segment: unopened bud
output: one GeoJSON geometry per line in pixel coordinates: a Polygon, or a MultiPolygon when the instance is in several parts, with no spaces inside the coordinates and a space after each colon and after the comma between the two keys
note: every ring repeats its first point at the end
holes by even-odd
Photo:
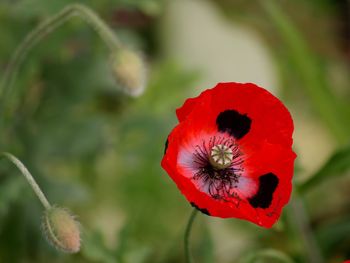
{"type": "Polygon", "coordinates": [[[112,71],[115,77],[118,84],[120,84],[125,91],[132,96],[136,97],[142,94],[145,88],[146,84],[146,66],[141,56],[137,53],[129,49],[122,49],[113,53],[111,57],[111,65],[112,71]]]}
{"type": "Polygon", "coordinates": [[[49,210],[45,211],[43,222],[43,229],[46,236],[50,243],[60,250],[64,252],[71,253],[77,253],[80,249],[80,233],[79,224],[71,214],[65,209],[57,207],[51,207],[49,210]]]}

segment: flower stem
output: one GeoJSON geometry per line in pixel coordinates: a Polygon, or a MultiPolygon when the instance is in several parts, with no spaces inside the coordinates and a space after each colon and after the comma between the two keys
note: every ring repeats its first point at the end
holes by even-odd
{"type": "Polygon", "coordinates": [[[7,95],[11,87],[16,74],[21,64],[30,50],[47,35],[56,29],[73,16],[79,16],[91,26],[98,34],[109,48],[112,51],[121,47],[121,44],[114,33],[104,21],[89,8],[80,4],[72,4],[65,7],[59,12],[40,24],[28,34],[15,51],[5,71],[0,87],[0,97],[2,97],[0,105],[4,110],[4,102],[6,102],[5,96],[7,95]]]}
{"type": "Polygon", "coordinates": [[[11,154],[6,152],[3,152],[0,154],[8,158],[12,163],[16,165],[16,166],[21,172],[27,180],[29,184],[30,184],[33,190],[36,194],[39,199],[46,210],[48,210],[52,207],[43,193],[33,177],[28,170],[21,161],[11,154]]]}
{"type": "Polygon", "coordinates": [[[198,210],[194,208],[191,214],[186,227],[184,238],[184,243],[185,257],[185,261],[186,263],[190,263],[192,262],[190,253],[189,240],[192,228],[193,223],[198,212],[198,210]]]}

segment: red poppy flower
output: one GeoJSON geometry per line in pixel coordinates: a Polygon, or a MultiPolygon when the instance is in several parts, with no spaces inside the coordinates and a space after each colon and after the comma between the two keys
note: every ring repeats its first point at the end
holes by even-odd
{"type": "Polygon", "coordinates": [[[290,114],[284,105],[275,97],[264,89],[250,83],[243,84],[237,83],[220,83],[214,88],[204,91],[197,97],[186,100],[183,106],[176,111],[179,123],[168,136],[162,166],[167,172],[190,203],[203,213],[213,216],[225,218],[231,217],[245,219],[264,227],[271,227],[279,217],[283,207],[289,200],[292,188],[291,184],[295,154],[292,150],[292,144],[293,122],[290,114]]]}

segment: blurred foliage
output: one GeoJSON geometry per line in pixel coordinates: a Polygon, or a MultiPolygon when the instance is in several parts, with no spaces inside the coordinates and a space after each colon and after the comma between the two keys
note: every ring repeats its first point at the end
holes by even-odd
{"type": "MultiPolygon", "coordinates": [[[[66,206],[79,215],[84,235],[82,252],[75,255],[66,255],[56,251],[47,244],[40,231],[41,207],[24,180],[14,168],[4,160],[0,160],[0,262],[95,262],[118,263],[165,262],[170,263],[183,262],[182,237],[190,207],[160,167],[166,136],[176,123],[174,109],[182,104],[185,98],[194,94],[193,89],[201,74],[184,70],[181,65],[162,56],[161,41],[157,33],[167,1],[163,0],[102,0],[98,1],[77,1],[90,7],[107,22],[126,45],[144,50],[149,64],[150,82],[143,97],[132,99],[123,94],[115,82],[108,66],[109,53],[102,41],[83,21],[73,18],[37,45],[28,55],[20,69],[7,103],[12,116],[3,120],[0,135],[0,145],[2,149],[13,153],[21,159],[36,178],[51,202],[66,206]]],[[[218,0],[214,1],[231,20],[249,25],[262,34],[273,52],[281,77],[281,85],[288,105],[298,105],[306,100],[306,109],[311,108],[315,117],[324,121],[324,126],[332,132],[340,147],[321,168],[304,183],[300,183],[300,195],[303,199],[310,217],[309,234],[315,234],[316,245],[327,262],[337,262],[350,257],[350,214],[349,175],[349,161],[350,95],[348,78],[344,89],[328,75],[333,62],[349,71],[349,58],[341,48],[328,40],[319,46],[317,36],[327,35],[326,29],[345,20],[339,9],[341,0],[283,1],[266,1],[218,0]],[[311,14],[311,10],[319,15],[305,20],[300,14],[311,14]],[[315,213],[319,206],[323,214],[315,213]],[[338,194],[342,202],[332,196],[338,194]],[[323,208],[325,200],[329,206],[323,208]]],[[[246,248],[228,262],[310,262],[296,225],[300,210],[287,209],[276,226],[268,231],[238,220],[225,220],[227,229],[238,231],[243,235],[231,239],[247,239],[246,248]]],[[[72,1],[63,0],[18,0],[0,2],[0,64],[3,71],[15,48],[29,31],[44,19],[60,10],[72,1]]],[[[212,218],[200,216],[195,223],[192,244],[195,262],[218,262],[216,228],[212,218]]]]}
{"type": "Polygon", "coordinates": [[[300,186],[299,190],[302,191],[306,191],[313,186],[317,186],[318,183],[334,177],[334,176],[338,176],[342,175],[350,170],[350,147],[347,147],[343,149],[339,149],[339,151],[335,152],[329,159],[320,169],[320,170],[310,177],[310,179],[300,186]]]}
{"type": "Polygon", "coordinates": [[[265,249],[267,250],[255,251],[247,255],[245,258],[241,260],[241,263],[251,263],[255,262],[255,263],[259,262],[263,263],[265,262],[278,263],[293,263],[293,259],[292,261],[288,256],[283,253],[282,252],[271,249],[265,249]]]}

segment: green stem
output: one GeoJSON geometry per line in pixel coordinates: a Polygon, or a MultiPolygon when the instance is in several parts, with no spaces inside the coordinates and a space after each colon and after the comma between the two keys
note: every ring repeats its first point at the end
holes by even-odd
{"type": "Polygon", "coordinates": [[[12,163],[16,165],[16,166],[21,172],[27,180],[30,185],[37,196],[46,210],[48,210],[52,207],[43,193],[33,177],[28,170],[21,161],[11,154],[6,152],[2,152],[1,155],[2,155],[9,159],[12,163]]]}
{"type": "Polygon", "coordinates": [[[192,262],[190,253],[189,240],[192,228],[193,223],[198,212],[198,210],[194,208],[191,214],[186,227],[184,238],[184,243],[185,257],[185,261],[186,263],[190,263],[192,262]]]}
{"type": "Polygon", "coordinates": [[[307,262],[314,263],[323,263],[324,261],[321,251],[314,236],[314,234],[309,222],[310,222],[302,200],[300,197],[295,197],[291,202],[291,208],[293,212],[293,220],[300,234],[307,257],[308,257],[307,262]]]}
{"type": "Polygon", "coordinates": [[[4,102],[6,102],[5,96],[7,95],[10,89],[20,66],[29,51],[46,36],[72,17],[76,15],[80,17],[90,25],[99,35],[111,51],[121,47],[121,44],[113,32],[92,10],[85,6],[80,4],[72,4],[67,6],[62,10],[37,26],[37,27],[30,32],[17,48],[12,57],[5,71],[3,79],[0,88],[0,96],[2,99],[0,104],[3,111],[4,108],[4,102]]]}

